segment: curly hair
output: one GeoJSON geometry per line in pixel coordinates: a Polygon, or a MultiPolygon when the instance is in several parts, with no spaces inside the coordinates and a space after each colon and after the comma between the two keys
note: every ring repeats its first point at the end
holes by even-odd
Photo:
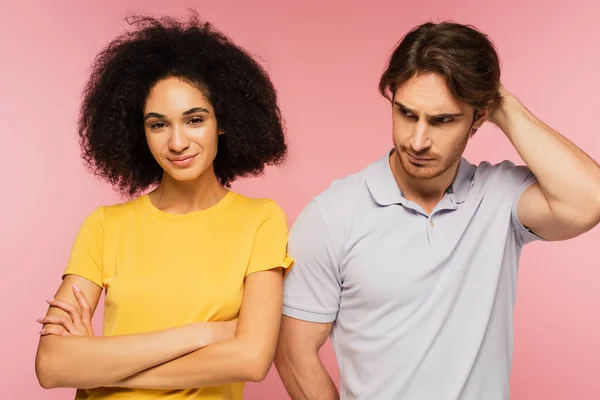
{"type": "Polygon", "coordinates": [[[176,77],[192,84],[202,91],[213,106],[219,128],[226,133],[218,138],[218,150],[214,163],[215,174],[221,185],[228,187],[237,177],[261,175],[266,165],[279,165],[284,161],[287,151],[281,113],[278,105],[276,91],[267,73],[250,55],[207,22],[200,21],[195,12],[186,22],[167,17],[157,18],[137,15],[126,19],[135,29],[121,34],[99,53],[93,64],[90,78],[84,90],[78,125],[82,157],[91,171],[109,182],[121,193],[132,196],[160,182],[163,171],[150,152],[145,137],[143,118],[144,106],[152,87],[159,81],[168,77],[176,77]]]}

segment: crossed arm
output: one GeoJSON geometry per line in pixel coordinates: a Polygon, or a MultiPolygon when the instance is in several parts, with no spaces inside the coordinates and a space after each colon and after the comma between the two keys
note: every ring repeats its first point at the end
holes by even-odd
{"type": "Polygon", "coordinates": [[[156,389],[178,389],[195,388],[237,382],[262,380],[268,372],[272,362],[280,323],[283,273],[280,267],[272,270],[253,273],[246,278],[243,298],[238,323],[232,322],[201,322],[165,330],[140,334],[109,337],[92,336],[90,320],[99,300],[101,288],[86,279],[72,275],[66,276],[53,301],[46,317],[40,321],[44,324],[36,357],[36,373],[43,388],[63,387],[90,388],[105,386],[156,389]],[[78,334],[67,333],[67,327],[78,334]],[[80,309],[74,304],[82,304],[80,309]]]}

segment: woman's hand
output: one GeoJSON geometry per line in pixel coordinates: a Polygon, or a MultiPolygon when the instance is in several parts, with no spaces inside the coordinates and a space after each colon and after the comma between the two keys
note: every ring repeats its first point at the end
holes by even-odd
{"type": "MultiPolygon", "coordinates": [[[[50,306],[58,308],[66,312],[69,316],[53,315],[49,315],[37,321],[42,324],[51,324],[41,330],[41,335],[72,336],[94,336],[91,319],[92,315],[91,308],[84,294],[75,286],[73,286],[73,292],[78,303],[78,307],[68,302],[52,299],[47,301],[50,306]]],[[[200,322],[195,324],[198,329],[199,337],[202,347],[234,338],[237,328],[237,320],[232,321],[214,322],[200,322]]]]}
{"type": "Polygon", "coordinates": [[[92,326],[92,310],[84,294],[77,286],[73,285],[72,289],[75,297],[78,303],[78,307],[68,302],[53,299],[47,301],[50,306],[58,308],[68,313],[69,317],[57,315],[48,315],[38,320],[42,325],[51,324],[42,329],[40,333],[43,336],[47,335],[66,336],[76,335],[77,336],[94,336],[94,332],[92,326]]]}

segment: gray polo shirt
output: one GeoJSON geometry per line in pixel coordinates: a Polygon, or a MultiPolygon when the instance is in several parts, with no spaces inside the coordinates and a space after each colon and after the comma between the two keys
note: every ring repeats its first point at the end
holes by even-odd
{"type": "Polygon", "coordinates": [[[508,399],[513,346],[513,311],[516,289],[518,262],[523,244],[539,238],[522,226],[516,215],[516,204],[523,191],[536,180],[529,169],[507,161],[494,165],[485,162],[476,167],[461,158],[455,181],[430,215],[415,203],[404,198],[395,181],[386,155],[357,173],[336,181],[310,202],[297,218],[290,232],[289,251],[296,263],[285,280],[283,314],[298,319],[316,322],[334,322],[331,337],[340,372],[341,399],[388,400],[408,399],[415,400],[493,400],[508,399]]]}

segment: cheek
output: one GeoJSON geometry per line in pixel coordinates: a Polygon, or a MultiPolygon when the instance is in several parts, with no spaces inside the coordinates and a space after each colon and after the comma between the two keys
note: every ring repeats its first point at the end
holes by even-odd
{"type": "Polygon", "coordinates": [[[146,132],[146,142],[151,153],[155,158],[159,158],[158,157],[165,145],[165,138],[168,135],[163,135],[155,133],[146,132]]]}
{"type": "Polygon", "coordinates": [[[412,129],[411,124],[406,121],[405,119],[400,116],[395,115],[393,118],[393,137],[396,142],[402,142],[406,141],[410,138],[412,129]]]}
{"type": "Polygon", "coordinates": [[[203,148],[204,152],[210,152],[214,150],[216,151],[218,140],[218,134],[216,126],[206,126],[200,128],[194,129],[190,129],[189,134],[193,141],[203,148]]]}
{"type": "Polygon", "coordinates": [[[466,128],[460,127],[454,127],[451,129],[441,130],[437,131],[436,140],[434,140],[434,146],[440,151],[444,153],[451,153],[462,147],[466,144],[466,140],[468,140],[468,133],[466,133],[466,128]]]}

